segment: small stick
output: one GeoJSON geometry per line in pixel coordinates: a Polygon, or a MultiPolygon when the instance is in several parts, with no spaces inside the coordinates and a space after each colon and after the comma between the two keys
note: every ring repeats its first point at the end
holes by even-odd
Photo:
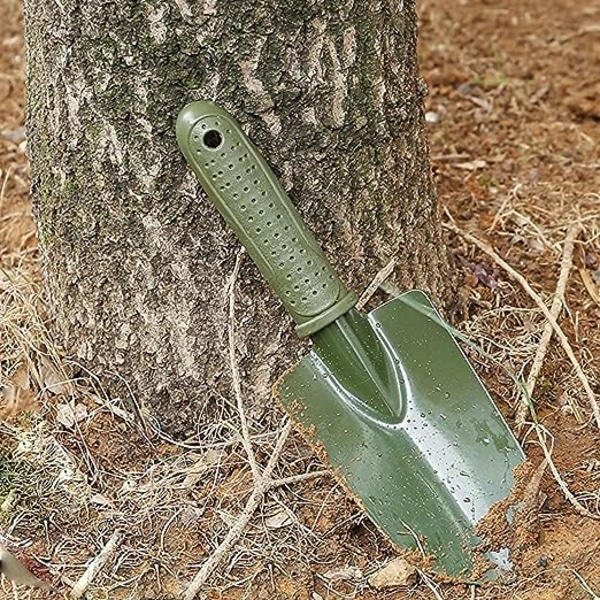
{"type": "Polygon", "coordinates": [[[273,480],[271,484],[271,489],[273,489],[284,486],[308,480],[322,477],[331,475],[331,471],[326,469],[317,471],[309,472],[273,480]]]}
{"type": "Polygon", "coordinates": [[[580,27],[577,31],[568,34],[561,37],[557,40],[559,44],[563,44],[575,38],[591,33],[595,33],[600,32],[600,24],[591,24],[589,25],[580,27]]]}
{"type": "MultiPolygon", "coordinates": [[[[516,415],[516,429],[520,433],[524,425],[529,408],[529,402],[533,402],[533,394],[537,378],[543,365],[553,332],[552,324],[547,321],[545,327],[519,403],[516,415]]],[[[581,230],[581,226],[576,222],[570,226],[565,237],[562,260],[553,301],[551,306],[550,313],[555,320],[557,320],[563,307],[566,287],[573,264],[573,253],[575,241],[581,230]]]]}
{"type": "MultiPolygon", "coordinates": [[[[592,598],[592,600],[600,600],[600,596],[597,595],[591,588],[587,582],[576,570],[568,568],[563,568],[563,570],[571,571],[577,579],[581,586],[592,598]]],[[[596,544],[596,548],[598,547],[596,544]]]]}
{"type": "Polygon", "coordinates": [[[524,290],[541,310],[545,317],[551,325],[574,369],[576,374],[582,385],[586,393],[593,412],[597,427],[600,429],[600,408],[594,394],[588,379],[575,355],[567,338],[556,320],[550,312],[541,298],[533,289],[526,279],[501,258],[489,245],[470,234],[461,230],[453,223],[445,223],[444,227],[459,235],[469,242],[476,246],[493,259],[496,264],[506,271],[509,276],[520,284],[524,290]]]}
{"type": "Polygon", "coordinates": [[[211,555],[209,556],[185,591],[183,596],[183,600],[194,600],[202,587],[210,576],[239,538],[247,526],[256,510],[262,501],[265,491],[261,485],[262,479],[255,481],[255,486],[245,507],[223,540],[211,555]]]}
{"type": "Polygon", "coordinates": [[[545,443],[542,427],[538,423],[533,412],[535,421],[534,426],[535,430],[547,463],[552,473],[555,480],[559,486],[565,497],[572,505],[579,514],[596,520],[600,520],[600,515],[596,515],[592,513],[580,503],[570,490],[567,484],[562,477],[552,458],[551,452],[548,448],[545,443]]]}
{"type": "Polygon", "coordinates": [[[433,594],[436,600],[444,600],[443,596],[440,593],[438,589],[436,584],[421,570],[417,568],[417,571],[421,578],[423,582],[430,590],[433,594]]]}
{"type": "Polygon", "coordinates": [[[91,563],[83,574],[73,587],[69,596],[75,600],[82,597],[94,578],[104,566],[111,557],[122,540],[123,535],[120,531],[115,531],[107,543],[101,551],[91,563]]]}
{"type": "Polygon", "coordinates": [[[270,483],[272,473],[278,461],[288,437],[292,429],[292,422],[288,419],[277,440],[272,454],[264,471],[264,479],[268,478],[270,483]]]}
{"type": "Polygon", "coordinates": [[[253,490],[244,508],[224,539],[204,563],[184,593],[183,600],[193,600],[216,568],[221,562],[242,534],[251,520],[254,513],[262,501],[265,495],[277,482],[271,479],[271,475],[281,455],[284,446],[292,427],[291,422],[288,421],[279,436],[272,454],[264,471],[254,482],[253,490]]]}
{"type": "Polygon", "coordinates": [[[254,480],[257,482],[261,475],[259,468],[256,462],[255,455],[251,445],[250,436],[243,401],[239,371],[236,358],[235,331],[235,285],[239,272],[245,251],[242,247],[238,253],[234,269],[230,278],[228,295],[229,297],[229,321],[228,334],[230,366],[233,385],[241,427],[242,437],[242,443],[248,458],[254,480]]]}
{"type": "Polygon", "coordinates": [[[361,310],[371,298],[381,284],[389,277],[396,265],[396,259],[392,258],[382,269],[378,271],[372,281],[361,295],[356,305],[357,310],[361,310]]]}
{"type": "Polygon", "coordinates": [[[510,201],[512,199],[519,200],[518,190],[524,185],[521,183],[517,183],[511,191],[510,195],[507,195],[495,215],[491,225],[486,232],[491,233],[502,216],[503,211],[510,201]]]}

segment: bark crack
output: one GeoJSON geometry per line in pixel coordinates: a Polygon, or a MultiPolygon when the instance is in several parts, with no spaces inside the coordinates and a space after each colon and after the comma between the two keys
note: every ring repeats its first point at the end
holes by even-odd
{"type": "Polygon", "coordinates": [[[341,128],[344,124],[346,115],[345,104],[347,97],[347,85],[345,72],[342,68],[337,52],[334,41],[328,37],[325,42],[327,47],[332,66],[332,70],[331,79],[332,83],[331,106],[331,116],[334,127],[341,128]]]}
{"type": "Polygon", "coordinates": [[[240,62],[240,68],[244,84],[246,88],[255,99],[254,103],[257,108],[257,112],[266,124],[273,138],[277,138],[281,132],[282,128],[281,120],[273,110],[275,105],[273,99],[265,87],[262,81],[257,74],[263,48],[267,39],[267,35],[256,40],[254,54],[240,62]]]}

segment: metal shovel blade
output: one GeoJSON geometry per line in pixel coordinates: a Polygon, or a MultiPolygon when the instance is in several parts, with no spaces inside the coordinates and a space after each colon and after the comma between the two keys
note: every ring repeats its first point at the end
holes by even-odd
{"type": "Polygon", "coordinates": [[[380,529],[399,547],[421,548],[434,557],[436,570],[452,575],[469,576],[473,566],[473,550],[480,542],[475,533],[475,525],[488,511],[492,504],[507,497],[513,484],[513,468],[524,460],[522,451],[503,418],[428,298],[420,291],[410,291],[365,315],[353,310],[313,337],[314,349],[278,384],[278,396],[310,443],[321,450],[337,476],[380,529]]]}

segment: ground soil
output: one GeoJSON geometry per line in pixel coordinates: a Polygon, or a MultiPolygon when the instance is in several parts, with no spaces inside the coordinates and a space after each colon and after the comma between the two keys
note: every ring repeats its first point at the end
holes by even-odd
{"type": "MultiPolygon", "coordinates": [[[[489,244],[548,302],[555,289],[565,234],[571,223],[582,223],[566,294],[567,310],[559,320],[596,394],[598,390],[600,292],[600,5],[576,0],[507,0],[501,6],[488,0],[424,0],[420,3],[422,72],[430,90],[426,108],[433,163],[445,222],[455,226],[447,232],[448,245],[463,276],[463,330],[482,343],[487,354],[471,356],[513,428],[520,391],[510,376],[526,377],[546,322],[532,301],[495,261],[455,231],[470,232],[489,244]]],[[[19,394],[4,392],[0,446],[9,466],[28,428],[46,431],[54,464],[60,447],[87,477],[86,492],[75,494],[76,478],[70,480],[70,507],[56,506],[59,485],[29,491],[4,468],[0,478],[0,519],[5,533],[17,541],[32,540],[28,553],[36,569],[45,564],[59,589],[67,591],[117,527],[125,530],[126,542],[106,573],[93,581],[88,598],[169,598],[178,593],[223,536],[248,497],[249,475],[242,451],[211,451],[201,456],[166,443],[152,445],[141,430],[103,405],[91,380],[66,391],[48,362],[50,342],[27,345],[30,362],[24,376],[20,356],[8,336],[34,330],[27,313],[18,324],[4,325],[0,349],[2,385],[18,384],[19,394]],[[67,396],[84,416],[77,427],[65,425],[59,409],[67,396]],[[20,490],[13,507],[6,499],[11,488],[20,490]],[[182,480],[190,488],[190,476],[196,483],[192,491],[178,492],[182,480]]],[[[395,552],[336,484],[325,477],[271,494],[248,532],[214,576],[207,598],[457,598],[543,600],[581,600],[600,596],[600,437],[585,393],[560,345],[552,341],[534,393],[536,409],[558,473],[588,514],[584,515],[565,498],[549,467],[543,468],[540,439],[527,423],[519,435],[531,464],[515,499],[521,503],[512,526],[490,520],[489,529],[511,547],[514,570],[503,580],[474,587],[420,576],[411,586],[376,592],[365,579],[395,552]],[[284,519],[292,506],[292,526],[284,519]]],[[[26,277],[32,286],[26,303],[43,322],[43,287],[30,204],[24,121],[22,9],[19,0],[0,0],[0,270],[8,277],[26,277]]],[[[317,461],[300,439],[295,438],[283,459],[309,470],[317,461]]],[[[43,462],[27,461],[31,476],[44,479],[43,462]]],[[[256,457],[264,462],[271,448],[266,441],[256,457]]],[[[0,597],[15,597],[9,585],[3,584],[0,597]]],[[[36,590],[30,597],[51,597],[50,593],[36,590]]]]}

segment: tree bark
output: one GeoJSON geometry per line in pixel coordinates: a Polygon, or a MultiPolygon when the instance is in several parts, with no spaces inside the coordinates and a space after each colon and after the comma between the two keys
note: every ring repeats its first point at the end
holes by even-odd
{"type": "MultiPolygon", "coordinates": [[[[67,351],[100,375],[109,392],[147,404],[166,430],[177,436],[195,435],[224,408],[220,398],[231,395],[227,358],[227,284],[238,244],[203,194],[176,147],[174,125],[178,110],[193,99],[213,99],[224,105],[240,121],[277,173],[345,282],[359,292],[391,257],[397,257],[396,283],[402,288],[422,287],[443,305],[451,296],[451,279],[441,235],[424,131],[423,97],[427,90],[417,71],[415,1],[370,0],[305,2],[197,0],[26,0],[26,33],[28,52],[28,132],[35,213],[57,330],[67,351]]],[[[298,356],[290,321],[248,260],[242,274],[239,304],[240,351],[247,384],[259,397],[298,356]]]]}

